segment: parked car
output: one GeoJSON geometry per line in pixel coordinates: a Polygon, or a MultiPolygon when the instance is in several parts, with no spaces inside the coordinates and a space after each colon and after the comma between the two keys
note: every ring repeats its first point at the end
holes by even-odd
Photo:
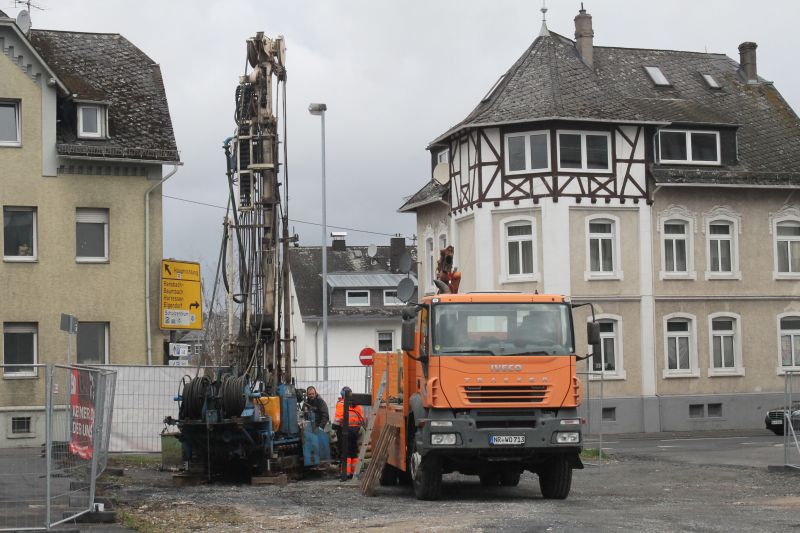
{"type": "MultiPolygon", "coordinates": [[[[785,406],[779,406],[769,410],[765,418],[766,429],[772,431],[777,435],[784,435],[784,424],[786,412],[785,406]]],[[[800,402],[796,402],[792,404],[791,411],[791,415],[792,425],[796,432],[800,432],[800,402]]]]}

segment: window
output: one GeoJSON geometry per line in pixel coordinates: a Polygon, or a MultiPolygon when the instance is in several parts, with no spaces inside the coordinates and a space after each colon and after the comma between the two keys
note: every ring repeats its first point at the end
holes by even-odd
{"type": "Polygon", "coordinates": [[[549,147],[549,132],[545,131],[528,132],[509,134],[505,136],[506,164],[506,174],[516,174],[528,172],[546,171],[550,170],[549,147]]]}
{"type": "Polygon", "coordinates": [[[368,290],[346,290],[346,306],[370,306],[370,294],[368,290]]]}
{"type": "Polygon", "coordinates": [[[586,224],[587,238],[587,269],[585,273],[585,279],[622,279],[622,273],[618,264],[619,236],[619,217],[608,215],[596,215],[587,218],[586,224]]]}
{"type": "Polygon", "coordinates": [[[37,234],[36,221],[36,208],[28,207],[3,207],[3,257],[5,261],[35,261],[37,257],[36,238],[37,234]]]}
{"type": "Polygon", "coordinates": [[[508,276],[532,274],[534,270],[533,257],[533,238],[532,223],[523,221],[505,224],[506,232],[506,236],[508,268],[507,272],[508,276]]]}
{"type": "Polygon", "coordinates": [[[665,353],[666,361],[664,373],[664,377],[685,377],[690,376],[695,377],[699,376],[697,361],[697,349],[694,317],[690,315],[672,314],[664,317],[665,342],[665,353]]]}
{"type": "MultiPolygon", "coordinates": [[[[32,323],[3,323],[3,352],[4,358],[2,362],[6,365],[34,365],[37,361],[37,325],[32,323]]],[[[36,368],[31,366],[6,366],[3,373],[7,377],[29,377],[37,375],[36,368]]]]}
{"type": "Polygon", "coordinates": [[[722,409],[722,403],[711,403],[707,405],[707,417],[714,417],[718,418],[723,416],[722,409]]]}
{"type": "Polygon", "coordinates": [[[383,290],[383,301],[385,306],[395,306],[404,305],[404,302],[397,298],[397,289],[391,290],[383,290]]]}
{"type": "Polygon", "coordinates": [[[444,250],[447,246],[447,238],[445,234],[441,234],[439,237],[439,243],[438,241],[439,246],[439,250],[444,250]]]}
{"type": "Polygon", "coordinates": [[[78,208],[76,212],[76,262],[107,262],[109,258],[108,253],[108,235],[109,213],[108,209],[90,209],[78,208]]]}
{"type": "Polygon", "coordinates": [[[0,101],[0,146],[20,146],[20,131],[19,104],[15,102],[0,101]]]}
{"type": "Polygon", "coordinates": [[[12,417],[11,422],[11,431],[12,435],[27,434],[31,433],[31,417],[12,417]]]}
{"type": "Polygon", "coordinates": [[[689,418],[705,418],[705,404],[689,404],[689,418]]]}
{"type": "Polygon", "coordinates": [[[573,170],[604,172],[610,172],[610,148],[611,138],[609,133],[603,132],[594,133],[565,131],[558,131],[558,157],[560,170],[573,170]]]}
{"type": "Polygon", "coordinates": [[[602,410],[602,420],[611,422],[616,421],[616,407],[604,407],[602,410]]]}
{"type": "Polygon", "coordinates": [[[714,89],[721,89],[721,86],[719,84],[712,75],[708,74],[702,74],[702,76],[709,88],[714,89]]]}
{"type": "Polygon", "coordinates": [[[739,316],[725,313],[716,313],[709,316],[710,337],[710,362],[709,375],[743,375],[743,370],[741,360],[741,334],[740,330],[741,324],[739,316]]]}
{"type": "Polygon", "coordinates": [[[79,322],[77,338],[77,364],[109,364],[109,324],[102,322],[79,322]]]}
{"type": "Polygon", "coordinates": [[[667,87],[671,86],[671,84],[663,73],[659,67],[651,66],[645,66],[644,68],[653,83],[657,86],[663,86],[667,87]]]}
{"type": "Polygon", "coordinates": [[[678,220],[669,220],[664,223],[663,228],[664,258],[664,271],[667,273],[678,273],[687,274],[689,270],[687,257],[688,253],[687,238],[688,231],[686,222],[678,220]]]}
{"type": "Polygon", "coordinates": [[[105,127],[106,123],[105,116],[105,107],[97,105],[79,105],[77,110],[78,116],[78,137],[83,138],[101,138],[105,137],[105,127]]]}
{"type": "Polygon", "coordinates": [[[709,224],[708,234],[709,250],[709,269],[711,273],[728,274],[732,273],[733,269],[733,258],[732,223],[725,221],[714,221],[709,224]]]}
{"type": "Polygon", "coordinates": [[[378,352],[392,352],[394,349],[394,335],[392,331],[377,331],[378,341],[378,352]]]}
{"type": "Polygon", "coordinates": [[[436,277],[436,261],[434,251],[434,243],[433,238],[427,238],[426,241],[426,254],[428,261],[428,290],[431,291],[435,290],[435,286],[434,281],[436,277]]]}
{"type": "Polygon", "coordinates": [[[597,318],[600,331],[600,344],[601,350],[600,357],[592,357],[592,370],[598,373],[602,372],[604,379],[625,379],[625,372],[623,368],[622,357],[621,333],[622,317],[617,315],[599,314],[597,318]]]}
{"type": "Polygon", "coordinates": [[[790,274],[795,275],[800,274],[800,221],[790,220],[778,222],[776,226],[777,270],[778,274],[790,274]]]}
{"type": "Polygon", "coordinates": [[[662,130],[659,133],[659,151],[661,163],[680,164],[716,165],[720,164],[720,144],[718,132],[709,131],[662,130]]]}
{"type": "Polygon", "coordinates": [[[779,326],[781,369],[796,369],[800,368],[800,315],[791,315],[779,317],[779,326]]]}
{"type": "Polygon", "coordinates": [[[445,149],[437,153],[437,164],[444,163],[448,163],[449,161],[449,149],[445,149]]]}

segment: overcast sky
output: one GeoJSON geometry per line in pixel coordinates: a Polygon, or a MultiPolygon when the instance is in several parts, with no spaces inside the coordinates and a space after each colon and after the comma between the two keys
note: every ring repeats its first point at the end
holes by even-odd
{"type": "MultiPolygon", "coordinates": [[[[245,64],[245,40],[259,31],[286,37],[290,219],[320,223],[320,119],[306,112],[309,102],[326,102],[328,225],[411,237],[415,232],[414,215],[396,213],[399,205],[431,178],[426,144],[467,115],[492,85],[538,35],[541,25],[541,0],[264,1],[36,0],[46,11],[32,10],[33,28],[123,34],[161,66],[183,168],[163,187],[166,195],[223,206],[227,197],[221,141],[233,132],[234,91],[245,64]]],[[[795,44],[800,3],[796,0],[772,1],[730,0],[583,0],[593,19],[596,45],[720,52],[738,60],[738,43],[757,41],[759,74],[772,81],[796,110],[800,109],[800,81],[795,44]]],[[[216,265],[223,210],[164,198],[164,257],[201,261],[207,269],[216,265]]],[[[549,0],[547,18],[550,30],[572,38],[579,0],[549,0]]],[[[293,222],[303,245],[318,245],[322,234],[318,226],[293,222]]],[[[388,244],[388,236],[348,230],[349,244],[388,244]]],[[[13,17],[19,11],[10,0],[0,0],[0,8],[13,17]]]]}

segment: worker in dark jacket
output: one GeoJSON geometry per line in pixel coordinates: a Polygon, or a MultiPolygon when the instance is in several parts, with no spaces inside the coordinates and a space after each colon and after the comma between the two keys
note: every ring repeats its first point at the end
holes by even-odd
{"type": "Polygon", "coordinates": [[[306,397],[304,409],[307,419],[310,419],[309,413],[314,413],[314,425],[323,430],[330,419],[328,406],[322,397],[317,392],[314,386],[309,386],[306,391],[306,397]]]}

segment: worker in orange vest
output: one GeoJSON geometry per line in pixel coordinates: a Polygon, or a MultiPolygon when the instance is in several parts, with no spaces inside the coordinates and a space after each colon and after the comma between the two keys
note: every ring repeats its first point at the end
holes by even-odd
{"type": "Polygon", "coordinates": [[[341,446],[346,446],[347,450],[346,467],[346,479],[352,479],[354,473],[358,462],[358,439],[359,429],[364,423],[364,414],[360,405],[356,405],[349,403],[347,427],[344,427],[344,397],[352,395],[352,390],[348,387],[344,387],[341,392],[335,408],[335,415],[333,427],[337,432],[337,439],[341,446]]]}

